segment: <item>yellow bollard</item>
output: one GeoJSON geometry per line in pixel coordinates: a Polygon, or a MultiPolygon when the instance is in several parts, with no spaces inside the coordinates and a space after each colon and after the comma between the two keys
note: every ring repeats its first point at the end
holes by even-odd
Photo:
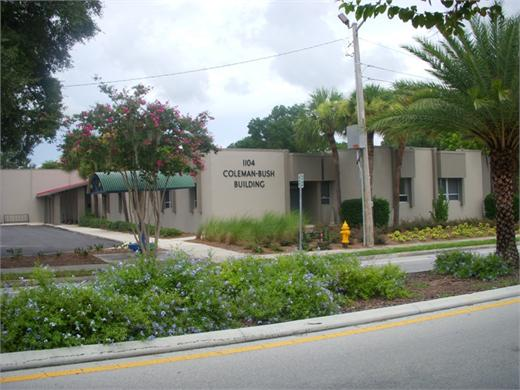
{"type": "Polygon", "coordinates": [[[341,238],[341,242],[343,246],[343,247],[347,247],[349,243],[349,238],[351,233],[350,228],[346,221],[345,220],[340,230],[341,238]]]}

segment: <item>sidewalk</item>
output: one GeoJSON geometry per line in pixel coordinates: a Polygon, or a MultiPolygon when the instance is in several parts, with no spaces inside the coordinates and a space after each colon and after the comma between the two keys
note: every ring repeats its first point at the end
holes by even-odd
{"type": "MultiPolygon", "coordinates": [[[[169,251],[181,250],[196,258],[203,258],[210,257],[217,262],[221,262],[230,259],[250,256],[251,254],[239,252],[189,241],[195,239],[195,235],[190,237],[174,238],[162,238],[159,242],[159,248],[169,251]]],[[[125,242],[134,242],[135,240],[132,234],[128,233],[114,232],[96,228],[81,227],[77,225],[58,225],[57,227],[62,229],[109,239],[125,242]]],[[[315,251],[309,253],[315,255],[346,254],[374,249],[383,249],[375,247],[373,248],[355,248],[315,251]]],[[[289,255],[296,252],[287,252],[285,253],[259,254],[254,256],[260,258],[274,258],[280,255],[289,255]]],[[[455,243],[467,241],[482,241],[495,237],[483,237],[479,238],[450,240],[445,242],[455,243]]],[[[421,245],[416,243],[410,244],[397,244],[384,246],[384,249],[403,248],[421,245]]],[[[412,252],[425,254],[441,252],[448,249],[427,250],[420,252],[412,252]]],[[[366,257],[372,259],[392,256],[392,254],[385,254],[366,257]]],[[[400,256],[406,256],[408,252],[404,252],[397,254],[400,256]]],[[[469,251],[473,247],[465,247],[469,251]]],[[[478,248],[483,248],[483,245],[478,248]]],[[[495,245],[493,243],[490,247],[495,245]]]]}
{"type": "MultiPolygon", "coordinates": [[[[246,254],[217,247],[214,247],[198,243],[189,242],[187,241],[195,239],[195,235],[190,237],[172,238],[161,238],[159,241],[159,249],[163,249],[171,252],[179,250],[183,251],[196,258],[203,258],[210,257],[217,261],[222,261],[229,258],[236,258],[245,256],[246,254]]],[[[95,228],[81,227],[77,225],[58,225],[55,227],[62,229],[103,238],[115,240],[123,242],[135,242],[134,236],[129,233],[116,232],[95,228]]]]}

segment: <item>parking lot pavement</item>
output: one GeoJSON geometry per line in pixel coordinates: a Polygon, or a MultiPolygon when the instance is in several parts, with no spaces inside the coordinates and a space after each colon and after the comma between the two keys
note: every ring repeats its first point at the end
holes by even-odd
{"type": "Polygon", "coordinates": [[[8,249],[22,249],[22,255],[35,255],[41,253],[71,252],[76,248],[86,248],[90,246],[101,245],[106,248],[118,245],[120,242],[64,230],[44,225],[39,226],[29,225],[22,225],[10,226],[2,225],[0,228],[0,255],[3,257],[8,255],[8,249]]]}

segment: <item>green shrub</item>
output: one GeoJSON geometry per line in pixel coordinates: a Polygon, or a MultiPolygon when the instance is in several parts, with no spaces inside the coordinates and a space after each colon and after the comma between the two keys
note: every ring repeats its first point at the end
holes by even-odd
{"type": "Polygon", "coordinates": [[[405,275],[398,267],[391,265],[380,267],[361,267],[359,260],[343,255],[333,255],[318,257],[301,254],[270,259],[245,258],[219,264],[206,260],[190,259],[186,254],[176,253],[171,259],[159,262],[152,259],[139,258],[135,263],[120,264],[97,274],[95,282],[85,285],[55,285],[51,280],[51,274],[46,269],[36,269],[35,276],[42,285],[31,289],[20,289],[16,295],[2,295],[0,304],[2,352],[52,348],[98,343],[108,343],[239,327],[245,324],[263,324],[339,313],[342,307],[353,299],[384,298],[390,299],[408,295],[404,285],[405,275]]]}
{"type": "MultiPolygon", "coordinates": [[[[484,202],[484,212],[485,218],[492,220],[496,220],[496,203],[494,193],[490,193],[485,197],[484,202]]],[[[519,220],[519,205],[520,201],[519,194],[515,193],[513,199],[513,203],[514,201],[513,208],[515,221],[518,222],[519,220]]]]}
{"type": "Polygon", "coordinates": [[[355,199],[348,199],[342,202],[340,209],[340,215],[342,221],[347,221],[350,227],[356,227],[361,226],[363,221],[362,210],[362,201],[359,197],[355,199]]]}
{"type": "Polygon", "coordinates": [[[430,213],[433,220],[437,223],[443,223],[448,220],[449,204],[447,200],[445,194],[439,193],[437,197],[433,202],[433,209],[430,213]]]}
{"type": "MultiPolygon", "coordinates": [[[[349,199],[342,202],[340,209],[340,214],[342,221],[346,220],[350,227],[357,227],[362,225],[362,202],[360,198],[356,199],[349,199]]],[[[384,227],[388,225],[390,213],[390,207],[387,200],[380,198],[373,198],[373,211],[374,225],[378,227],[384,227]]]]}
{"type": "Polygon", "coordinates": [[[389,203],[387,200],[380,198],[373,198],[373,211],[374,225],[377,227],[383,227],[388,226],[389,219],[390,213],[390,208],[389,203]]]}
{"type": "Polygon", "coordinates": [[[438,255],[436,259],[434,269],[436,273],[443,274],[452,275],[459,278],[474,278],[482,280],[494,280],[499,277],[507,275],[511,273],[511,269],[504,260],[495,254],[481,255],[469,252],[457,252],[449,252],[438,255]]]}
{"type": "MultiPolygon", "coordinates": [[[[128,233],[132,233],[135,225],[130,222],[124,221],[110,221],[106,219],[102,218],[97,218],[90,214],[87,214],[79,218],[79,226],[97,228],[128,233]]],[[[160,227],[160,237],[166,238],[177,237],[183,234],[179,229],[165,227],[160,227]]],[[[149,224],[149,233],[153,236],[155,231],[155,227],[149,224]]]]}
{"type": "Polygon", "coordinates": [[[179,230],[175,228],[169,227],[161,227],[160,230],[160,236],[164,238],[178,237],[178,236],[182,235],[182,231],[179,230]]]}

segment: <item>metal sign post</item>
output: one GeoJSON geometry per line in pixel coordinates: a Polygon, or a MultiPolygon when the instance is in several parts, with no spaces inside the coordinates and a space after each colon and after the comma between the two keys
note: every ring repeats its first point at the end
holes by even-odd
{"type": "Polygon", "coordinates": [[[301,251],[303,248],[303,218],[302,197],[302,190],[304,186],[304,175],[305,174],[302,173],[298,174],[298,178],[299,200],[299,242],[298,249],[301,251]]]}

